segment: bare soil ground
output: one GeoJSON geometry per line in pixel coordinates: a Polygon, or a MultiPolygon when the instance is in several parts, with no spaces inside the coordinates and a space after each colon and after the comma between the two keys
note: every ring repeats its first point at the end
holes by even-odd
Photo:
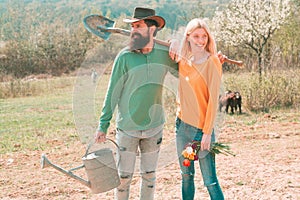
{"type": "MultiPolygon", "coordinates": [[[[300,199],[300,130],[299,113],[295,116],[265,115],[255,115],[255,123],[251,124],[250,118],[244,116],[241,118],[237,115],[227,117],[225,125],[220,136],[219,141],[229,143],[233,150],[237,155],[235,157],[222,155],[217,155],[217,170],[220,183],[226,199],[245,200],[251,199],[252,200],[296,200],[300,199]]],[[[89,199],[91,200],[101,199],[113,200],[113,190],[99,194],[93,194],[89,188],[66,176],[52,168],[41,169],[40,162],[41,153],[47,153],[48,158],[56,164],[66,169],[69,169],[82,164],[81,157],[85,151],[85,146],[78,141],[70,146],[66,146],[63,141],[58,140],[49,141],[49,145],[54,148],[50,151],[33,151],[9,153],[0,155],[0,199],[6,200],[10,199],[14,200],[19,199],[37,199],[42,200],[55,199],[60,200],[70,199],[75,200],[89,199]]],[[[180,176],[179,169],[176,157],[171,157],[171,162],[160,164],[157,175],[156,199],[172,200],[181,199],[180,184],[180,176]]],[[[199,169],[197,168],[196,183],[197,181],[196,200],[205,199],[209,199],[206,189],[204,187],[199,169]]],[[[137,172],[132,183],[130,199],[134,200],[139,199],[139,176],[137,172]]],[[[170,131],[166,131],[165,136],[165,141],[174,139],[174,132],[170,131]]],[[[85,170],[80,170],[75,173],[85,177],[85,170]]]]}

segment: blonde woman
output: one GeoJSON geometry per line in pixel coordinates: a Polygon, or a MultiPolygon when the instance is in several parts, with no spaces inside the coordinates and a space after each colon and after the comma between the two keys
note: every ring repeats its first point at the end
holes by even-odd
{"type": "Polygon", "coordinates": [[[197,161],[192,161],[189,166],[183,165],[184,158],[182,152],[186,145],[194,140],[201,141],[201,150],[198,155],[200,167],[204,183],[208,190],[211,199],[216,200],[220,200],[224,199],[223,193],[217,179],[215,160],[215,156],[210,150],[211,143],[215,141],[215,137],[213,127],[216,116],[218,101],[219,91],[222,73],[222,66],[216,52],[216,46],[213,38],[205,21],[197,18],[190,21],[186,27],[179,51],[179,86],[178,95],[179,93],[178,109],[176,121],[176,143],[182,177],[182,200],[190,200],[194,199],[195,189],[194,174],[195,174],[194,163],[197,161]]]}

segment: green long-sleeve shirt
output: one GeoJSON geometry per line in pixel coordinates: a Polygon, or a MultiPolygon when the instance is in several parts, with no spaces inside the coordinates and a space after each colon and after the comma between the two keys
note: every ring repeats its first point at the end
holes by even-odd
{"type": "Polygon", "coordinates": [[[155,44],[153,50],[147,54],[132,52],[125,48],[118,54],[114,62],[109,84],[103,106],[99,124],[99,130],[106,133],[113,115],[114,111],[117,105],[116,127],[125,130],[144,130],[156,127],[163,124],[165,121],[164,112],[162,106],[162,93],[164,78],[169,70],[173,75],[175,70],[178,71],[178,65],[168,56],[168,48],[159,44],[155,44]]]}

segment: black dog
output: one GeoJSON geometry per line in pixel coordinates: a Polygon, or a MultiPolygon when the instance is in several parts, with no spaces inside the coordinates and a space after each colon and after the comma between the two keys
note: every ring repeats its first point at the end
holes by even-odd
{"type": "Polygon", "coordinates": [[[236,112],[239,108],[239,114],[243,113],[242,112],[241,107],[242,101],[242,97],[239,92],[233,92],[229,90],[225,92],[225,95],[220,95],[219,100],[219,109],[220,113],[222,111],[222,107],[225,106],[225,112],[228,113],[229,106],[231,110],[232,115],[233,113],[234,115],[234,110],[236,110],[236,112]]]}
{"type": "Polygon", "coordinates": [[[242,104],[242,97],[239,92],[235,92],[235,97],[233,101],[233,104],[236,111],[238,111],[239,108],[239,114],[242,114],[241,106],[242,104]]]}

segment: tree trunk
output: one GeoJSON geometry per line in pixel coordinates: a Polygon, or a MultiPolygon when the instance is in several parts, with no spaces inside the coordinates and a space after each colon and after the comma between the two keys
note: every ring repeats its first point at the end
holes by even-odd
{"type": "Polygon", "coordinates": [[[258,68],[259,78],[259,82],[263,81],[262,80],[262,53],[260,52],[258,52],[258,68]]]}

